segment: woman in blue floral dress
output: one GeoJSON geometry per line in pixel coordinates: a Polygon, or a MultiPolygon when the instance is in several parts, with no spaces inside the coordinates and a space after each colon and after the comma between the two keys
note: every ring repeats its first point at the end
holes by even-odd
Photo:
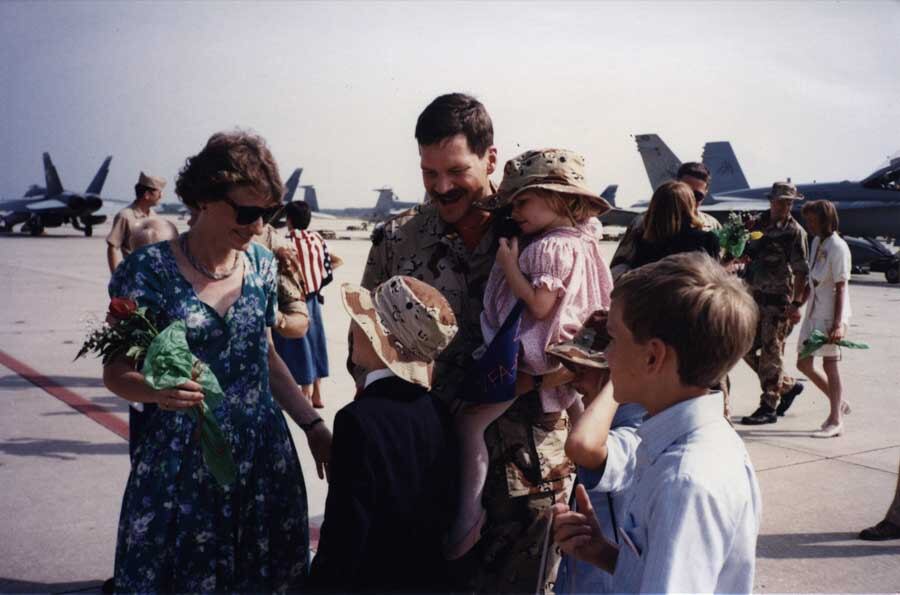
{"type": "Polygon", "coordinates": [[[138,436],[134,462],[123,499],[115,564],[115,587],[120,592],[296,591],[302,588],[307,573],[308,531],[306,492],[302,472],[282,409],[305,430],[321,478],[327,464],[332,436],[293,381],[289,371],[273,349],[270,329],[276,316],[276,264],[271,252],[249,241],[284,194],[276,164],[261,137],[237,132],[215,134],[199,154],[189,159],[179,175],[176,191],[185,203],[199,212],[191,231],[174,241],[151,245],[130,255],[116,270],[109,287],[112,297],[129,297],[155,313],[162,327],[177,319],[186,321],[190,350],[216,374],[226,397],[212,413],[230,442],[238,476],[230,486],[222,486],[209,474],[195,435],[196,423],[187,411],[203,398],[200,385],[191,381],[171,390],[151,390],[130,360],[114,360],[103,369],[107,388],[130,401],[154,405],[144,432],[138,436]]]}

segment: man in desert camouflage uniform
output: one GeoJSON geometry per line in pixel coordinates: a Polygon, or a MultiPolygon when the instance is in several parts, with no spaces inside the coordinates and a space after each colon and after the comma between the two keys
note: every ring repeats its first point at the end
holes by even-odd
{"type": "MultiPolygon", "coordinates": [[[[643,234],[643,220],[644,214],[639,214],[631,221],[621,239],[610,265],[613,278],[616,279],[631,268],[629,264],[633,257],[635,241],[643,234]]],[[[677,173],[677,180],[690,186],[694,193],[698,210],[708,193],[711,175],[708,169],[704,164],[697,162],[688,162],[681,165],[677,173]]],[[[699,215],[703,223],[703,231],[713,231],[721,228],[721,224],[712,216],[700,210],[699,215]]]]}
{"type": "MultiPolygon", "coordinates": [[[[497,157],[491,121],[483,105],[472,97],[456,93],[438,97],[419,115],[415,135],[418,142],[423,180],[430,201],[387,221],[375,234],[361,285],[370,290],[394,275],[409,275],[438,288],[453,308],[459,328],[456,338],[436,360],[432,395],[451,406],[464,386],[473,351],[483,343],[480,326],[484,290],[494,259],[502,214],[484,207],[493,190],[489,177],[496,167],[497,157]]],[[[542,555],[550,525],[549,508],[556,502],[567,502],[574,479],[574,467],[563,452],[568,430],[568,417],[558,414],[543,415],[534,387],[542,381],[520,374],[525,393],[484,434],[489,453],[489,470],[483,498],[488,520],[479,543],[462,558],[450,562],[460,590],[480,592],[534,592],[540,578],[542,591],[552,590],[560,555],[550,542],[547,555],[542,555]]],[[[545,387],[554,383],[549,377],[542,380],[545,387]]]]}
{"type": "Polygon", "coordinates": [[[741,423],[751,425],[775,423],[779,412],[783,413],[782,398],[787,405],[800,393],[801,385],[783,372],[783,353],[785,340],[800,317],[799,310],[803,303],[808,270],[806,233],[790,213],[794,201],[803,199],[794,185],[787,182],[776,182],[768,196],[772,207],[755,221],[750,231],[762,232],[762,238],[748,242],[747,251],[749,258],[746,277],[758,306],[760,313],[754,345],[744,359],[756,371],[763,391],[759,408],[752,414],[742,418],[741,423]]]}

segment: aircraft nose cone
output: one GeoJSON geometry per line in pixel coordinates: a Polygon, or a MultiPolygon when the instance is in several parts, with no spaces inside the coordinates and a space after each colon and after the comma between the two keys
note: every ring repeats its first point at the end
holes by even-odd
{"type": "Polygon", "coordinates": [[[100,209],[103,205],[102,200],[98,197],[88,197],[85,199],[85,203],[86,208],[93,212],[100,209]]]}

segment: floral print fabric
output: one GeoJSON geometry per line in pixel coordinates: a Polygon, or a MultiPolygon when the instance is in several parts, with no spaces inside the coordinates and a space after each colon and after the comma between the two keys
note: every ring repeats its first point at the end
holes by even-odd
{"type": "Polygon", "coordinates": [[[298,590],[307,574],[308,530],[306,490],[298,458],[283,415],[272,396],[269,385],[267,326],[275,324],[277,266],[271,253],[254,244],[245,254],[242,294],[223,317],[202,301],[179,271],[169,242],[157,244],[137,250],[118,267],[109,285],[110,297],[128,297],[155,312],[161,329],[176,319],[186,320],[190,350],[215,372],[226,398],[213,413],[230,442],[238,472],[237,481],[227,488],[219,485],[206,469],[194,431],[198,424],[186,413],[154,409],[137,446],[122,505],[115,562],[116,589],[127,592],[197,592],[220,591],[252,592],[298,590]]]}

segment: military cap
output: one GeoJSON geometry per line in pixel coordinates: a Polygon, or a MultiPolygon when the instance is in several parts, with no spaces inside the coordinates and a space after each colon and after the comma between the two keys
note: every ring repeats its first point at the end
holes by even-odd
{"type": "Polygon", "coordinates": [[[399,377],[430,390],[434,360],[449,344],[458,330],[455,316],[449,303],[437,289],[412,277],[398,275],[390,278],[372,291],[350,284],[342,285],[342,298],[345,309],[351,317],[362,329],[371,343],[375,352],[385,365],[399,377]]]}
{"type": "Polygon", "coordinates": [[[547,353],[579,365],[598,368],[609,368],[605,352],[611,340],[607,329],[608,311],[600,309],[592,313],[581,328],[571,340],[548,347],[546,351],[547,353]]]}
{"type": "Polygon", "coordinates": [[[547,148],[538,150],[530,150],[507,161],[504,168],[504,177],[495,195],[486,199],[486,207],[492,209],[508,205],[517,195],[526,190],[540,188],[554,191],[565,194],[579,196],[590,202],[600,215],[612,209],[610,204],[586,185],[584,173],[584,158],[577,153],[563,149],[547,148]]]}
{"type": "Polygon", "coordinates": [[[780,181],[774,183],[770,192],[765,196],[771,200],[787,199],[788,200],[803,200],[805,196],[799,193],[795,185],[789,182],[784,182],[780,181]]]}
{"type": "Polygon", "coordinates": [[[141,170],[137,184],[139,186],[158,190],[162,191],[166,185],[166,180],[161,177],[147,175],[141,170]]]}

